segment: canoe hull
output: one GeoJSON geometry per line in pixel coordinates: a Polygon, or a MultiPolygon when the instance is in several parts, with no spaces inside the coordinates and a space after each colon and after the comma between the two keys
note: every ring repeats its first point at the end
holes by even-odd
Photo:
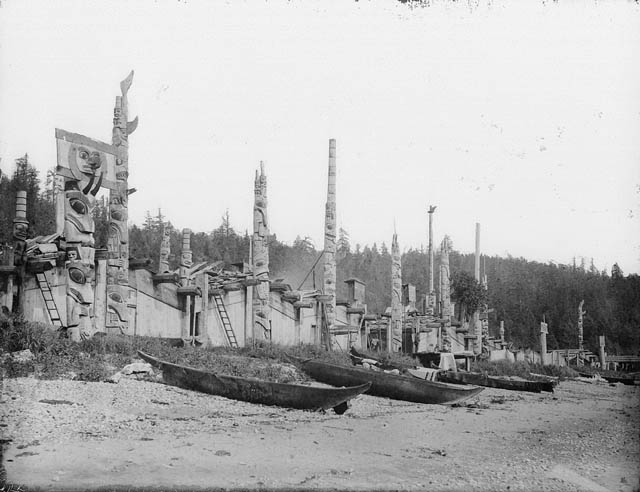
{"type": "Polygon", "coordinates": [[[354,367],[346,367],[315,360],[301,361],[302,370],[318,381],[336,386],[345,385],[360,385],[370,382],[371,386],[366,394],[413,402],[429,404],[452,404],[460,402],[472,397],[481,392],[484,388],[473,386],[463,386],[439,382],[426,381],[411,377],[396,375],[354,367]]]}
{"type": "Polygon", "coordinates": [[[456,372],[446,371],[438,374],[438,379],[442,381],[454,384],[471,384],[485,387],[489,387],[515,391],[522,391],[539,393],[543,391],[549,392],[553,392],[554,383],[550,381],[524,381],[503,379],[498,377],[487,376],[478,373],[456,372]]]}
{"type": "Polygon", "coordinates": [[[611,383],[621,383],[627,385],[634,385],[638,379],[631,376],[626,377],[603,375],[597,372],[591,372],[577,371],[581,377],[586,377],[591,378],[597,374],[608,382],[611,383]]]}
{"type": "Polygon", "coordinates": [[[247,402],[307,410],[327,410],[333,407],[339,414],[346,409],[346,402],[363,393],[369,388],[370,384],[362,384],[355,387],[337,388],[322,388],[293,384],[271,382],[253,378],[219,375],[206,371],[162,361],[143,352],[137,351],[140,357],[162,371],[164,383],[178,387],[247,402]]]}

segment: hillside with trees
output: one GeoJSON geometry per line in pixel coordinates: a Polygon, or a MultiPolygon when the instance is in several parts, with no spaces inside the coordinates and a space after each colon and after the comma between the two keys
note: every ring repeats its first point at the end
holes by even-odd
{"type": "MultiPolygon", "coordinates": [[[[598,271],[594,265],[571,265],[547,264],[511,257],[483,256],[483,269],[488,281],[486,301],[490,309],[489,322],[491,335],[497,336],[500,321],[504,321],[506,338],[516,347],[531,347],[539,350],[539,324],[544,319],[549,324],[548,349],[577,348],[577,323],[579,302],[584,299],[584,341],[586,348],[597,352],[597,336],[604,334],[607,339],[607,352],[611,354],[637,354],[640,350],[640,276],[635,274],[625,275],[616,263],[610,273],[598,271]]],[[[0,176],[0,243],[11,242],[16,190],[28,190],[29,237],[51,234],[55,228],[53,189],[53,172],[48,172],[44,184],[26,155],[16,160],[14,174],[0,176]]],[[[347,231],[340,229],[337,245],[338,300],[346,298],[346,278],[355,277],[366,283],[366,300],[369,312],[381,313],[390,305],[391,255],[386,243],[369,245],[351,244],[347,231]]],[[[272,279],[282,278],[294,288],[320,288],[322,281],[321,250],[307,237],[297,237],[290,245],[280,241],[274,233],[270,238],[270,270],[272,279]]],[[[250,233],[235,231],[227,212],[216,229],[208,232],[192,232],[191,241],[194,262],[220,260],[226,263],[249,262],[250,233]]],[[[181,246],[181,228],[170,223],[160,210],[154,215],[147,213],[144,224],[130,226],[130,253],[132,257],[158,259],[163,227],[171,227],[171,266],[177,268],[181,246]]],[[[454,251],[450,254],[453,300],[477,298],[477,293],[469,297],[477,287],[473,278],[474,254],[454,251]]],[[[410,249],[402,255],[402,282],[416,285],[418,306],[426,294],[428,257],[425,250],[410,249]]],[[[94,212],[96,224],[96,248],[106,247],[108,218],[106,202],[99,200],[94,212]]],[[[438,283],[439,257],[435,255],[436,288],[438,283]]]]}

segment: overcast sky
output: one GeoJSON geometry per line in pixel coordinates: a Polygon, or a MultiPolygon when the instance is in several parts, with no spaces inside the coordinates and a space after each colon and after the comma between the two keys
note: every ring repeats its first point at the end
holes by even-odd
{"type": "Polygon", "coordinates": [[[139,128],[130,138],[130,186],[139,189],[130,199],[130,221],[141,225],[146,211],[162,210],[175,226],[206,232],[218,227],[227,208],[237,231],[252,230],[253,174],[263,160],[267,171],[271,230],[281,240],[292,242],[297,235],[310,237],[322,248],[329,138],[337,139],[337,224],[349,233],[352,244],[390,243],[395,224],[402,250],[427,245],[428,205],[438,205],[433,226],[438,244],[447,233],[458,251],[473,252],[475,223],[481,223],[483,253],[571,264],[573,257],[593,258],[599,270],[618,262],[625,273],[640,273],[640,8],[636,2],[544,1],[438,2],[417,9],[389,0],[377,2],[282,1],[115,1],[1,0],[0,15],[0,167],[10,173],[15,159],[26,152],[41,173],[55,165],[55,127],[110,142],[112,112],[120,81],[134,68],[136,74],[129,95],[130,119],[139,115],[139,128]]]}

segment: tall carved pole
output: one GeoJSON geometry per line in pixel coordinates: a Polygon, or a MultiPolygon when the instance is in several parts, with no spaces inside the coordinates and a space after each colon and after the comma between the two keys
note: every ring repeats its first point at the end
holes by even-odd
{"type": "Polygon", "coordinates": [[[15,216],[13,220],[14,257],[14,265],[22,265],[25,259],[26,243],[29,223],[27,219],[27,191],[17,191],[16,194],[15,216]]]}
{"type": "Polygon", "coordinates": [[[106,328],[126,333],[129,327],[127,306],[128,290],[129,241],[128,236],[128,177],[129,173],[128,156],[128,136],[137,129],[138,120],[137,116],[133,121],[128,122],[128,103],[127,94],[132,83],[134,72],[132,71],[120,84],[121,96],[116,96],[113,118],[112,144],[118,151],[115,169],[115,186],[110,190],[109,199],[109,226],[107,274],[107,309],[106,328]]]}
{"type": "Polygon", "coordinates": [[[269,292],[269,251],[268,247],[269,227],[267,215],[267,179],[264,169],[264,163],[260,162],[260,173],[256,172],[254,187],[254,228],[252,248],[252,263],[254,276],[258,283],[255,287],[253,298],[253,311],[254,325],[253,336],[258,339],[271,339],[269,292]]]}
{"type": "MultiPolygon", "coordinates": [[[[480,322],[479,309],[473,313],[473,321],[474,333],[476,337],[474,345],[474,353],[479,354],[482,350],[482,323],[480,322]]],[[[474,275],[476,282],[480,283],[481,280],[480,275],[480,224],[476,222],[475,239],[475,252],[474,271],[474,275]]]]}
{"type": "MultiPolygon", "coordinates": [[[[488,346],[489,330],[489,325],[488,316],[489,312],[487,303],[484,301],[480,307],[481,341],[481,347],[485,347],[488,346]]],[[[488,279],[486,273],[486,256],[483,259],[483,269],[481,285],[482,289],[486,292],[488,289],[488,279]]]]}
{"type": "Polygon", "coordinates": [[[163,237],[160,248],[160,255],[158,267],[158,274],[163,274],[169,272],[170,243],[170,229],[166,224],[163,228],[163,237]]]}
{"type": "Polygon", "coordinates": [[[429,226],[428,249],[429,260],[428,271],[429,278],[428,279],[428,288],[427,299],[426,314],[435,314],[436,300],[436,296],[434,286],[434,262],[433,239],[433,214],[437,207],[435,206],[430,206],[428,210],[429,218],[429,226]]]}
{"type": "MultiPolygon", "coordinates": [[[[185,228],[182,232],[182,245],[179,269],[179,279],[181,287],[187,287],[189,284],[189,269],[193,266],[192,256],[192,252],[190,248],[191,229],[185,228]]],[[[194,335],[192,331],[192,297],[189,295],[185,295],[185,320],[182,325],[182,338],[185,344],[192,344],[194,335]]]]}
{"type": "MultiPolygon", "coordinates": [[[[16,203],[15,216],[13,220],[13,264],[17,270],[17,276],[16,281],[18,292],[18,306],[21,305],[23,297],[23,286],[26,262],[26,243],[28,232],[29,223],[27,219],[27,192],[22,190],[16,192],[16,203]]],[[[9,296],[8,304],[10,310],[13,310],[13,279],[10,275],[8,282],[11,288],[7,289],[9,296]]]]}
{"type": "Polygon", "coordinates": [[[579,303],[578,312],[578,349],[580,352],[583,351],[583,316],[587,312],[583,310],[584,300],[579,303]]]}
{"type": "Polygon", "coordinates": [[[400,352],[402,349],[402,314],[403,316],[402,302],[401,257],[396,233],[394,232],[392,243],[391,255],[392,259],[392,270],[391,274],[392,280],[391,315],[390,326],[388,330],[388,352],[400,352]]]}
{"type": "Polygon", "coordinates": [[[336,261],[335,257],[336,253],[336,139],[330,139],[329,144],[328,181],[325,216],[324,259],[323,292],[326,296],[331,296],[329,300],[324,303],[326,329],[328,349],[330,348],[332,335],[335,323],[336,297],[336,261]]]}
{"type": "Polygon", "coordinates": [[[112,177],[117,151],[113,146],[76,134],[56,129],[58,165],[56,169],[56,184],[62,191],[58,190],[57,223],[57,230],[61,229],[66,245],[67,288],[66,297],[66,324],[67,334],[75,341],[91,336],[95,332],[94,317],[95,245],[94,236],[95,226],[92,215],[96,202],[96,195],[102,186],[113,186],[112,177]]]}
{"type": "Polygon", "coordinates": [[[182,246],[180,263],[179,270],[179,275],[180,283],[181,287],[187,287],[189,284],[188,272],[193,264],[192,257],[192,252],[190,248],[190,244],[191,230],[185,227],[182,232],[182,246]]]}
{"type": "Polygon", "coordinates": [[[445,236],[441,244],[440,257],[440,292],[441,318],[449,321],[451,316],[450,283],[449,254],[451,247],[451,241],[449,237],[445,236]]]}

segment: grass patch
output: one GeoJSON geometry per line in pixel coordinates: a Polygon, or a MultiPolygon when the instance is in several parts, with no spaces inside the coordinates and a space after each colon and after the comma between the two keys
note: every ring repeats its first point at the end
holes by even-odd
{"type": "Polygon", "coordinates": [[[97,336],[79,342],[75,342],[61,335],[57,328],[43,323],[27,322],[17,317],[7,317],[0,314],[0,350],[5,353],[29,350],[35,355],[31,361],[19,362],[8,356],[3,359],[2,367],[6,377],[24,377],[32,374],[41,379],[51,379],[68,378],[85,381],[103,381],[128,364],[139,359],[136,351],[140,350],[166,361],[228,375],[256,378],[281,382],[291,382],[309,379],[291,367],[291,356],[302,358],[319,358],[336,364],[351,365],[348,356],[340,352],[328,352],[319,347],[308,345],[286,347],[265,341],[249,342],[246,347],[234,349],[227,347],[177,347],[171,340],[148,337],[132,337],[123,335],[97,336]]]}

